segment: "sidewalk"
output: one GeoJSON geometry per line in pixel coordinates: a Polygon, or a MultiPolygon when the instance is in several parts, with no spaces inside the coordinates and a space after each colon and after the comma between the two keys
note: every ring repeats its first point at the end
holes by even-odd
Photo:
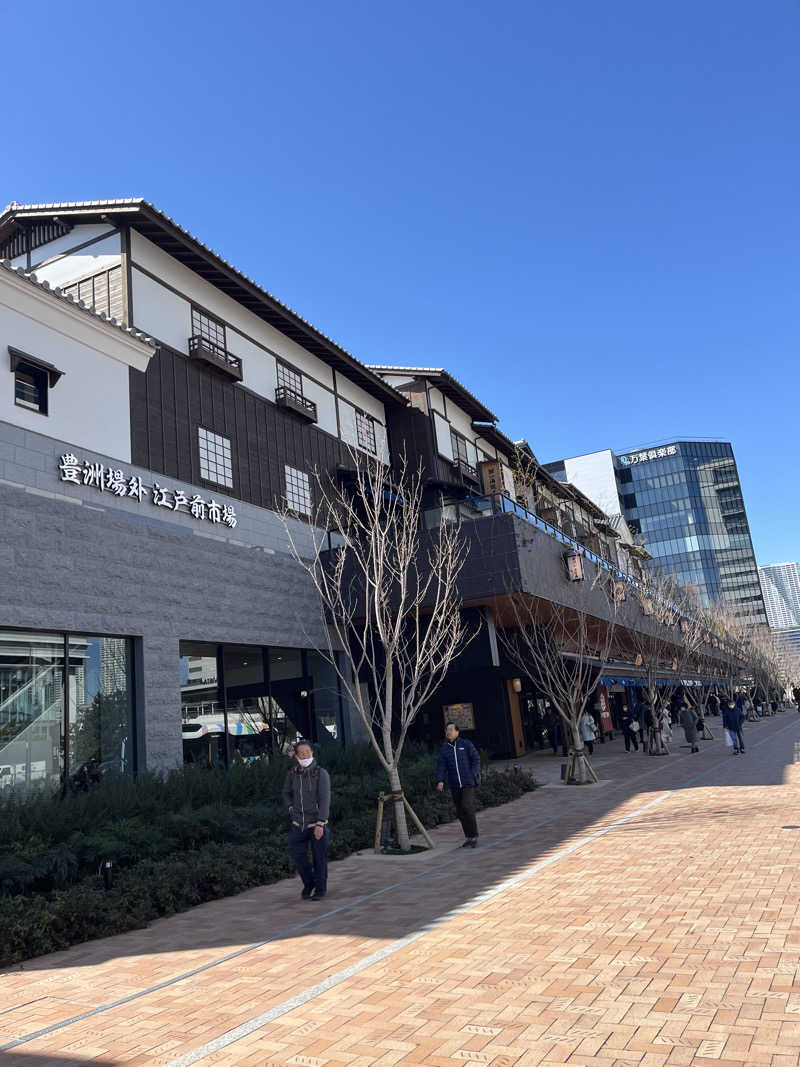
{"type": "MultiPolygon", "coordinates": [[[[267,886],[154,923],[148,929],[74,948],[0,975],[0,1067],[81,1064],[301,1064],[307,1067],[488,1064],[499,1067],[545,1064],[737,1067],[754,1064],[788,1067],[800,1063],[800,822],[796,799],[800,715],[787,713],[746,726],[747,756],[730,756],[719,729],[696,756],[679,747],[668,757],[626,756],[620,741],[596,754],[601,784],[584,787],[549,785],[506,806],[480,813],[481,843],[477,850],[461,850],[457,823],[433,831],[437,848],[420,859],[353,856],[331,866],[331,888],[322,913],[301,902],[296,881],[267,886]]],[[[535,768],[561,764],[548,753],[529,759],[535,768]]]]}
{"type": "MultiPolygon", "coordinates": [[[[596,740],[590,761],[601,782],[618,781],[638,772],[639,764],[644,760],[665,759],[682,755],[690,752],[681,726],[673,726],[673,739],[669,746],[669,757],[649,757],[640,741],[638,751],[632,748],[630,752],[626,752],[621,731],[614,731],[614,740],[606,740],[603,744],[596,740]]],[[[533,774],[536,781],[544,785],[561,784],[561,766],[567,761],[560,748],[555,756],[550,747],[541,750],[536,749],[517,759],[491,760],[490,766],[495,769],[509,769],[516,766],[533,774]]],[[[721,717],[717,716],[705,720],[716,741],[724,738],[721,717]]],[[[700,741],[701,746],[712,743],[700,741]]]]}

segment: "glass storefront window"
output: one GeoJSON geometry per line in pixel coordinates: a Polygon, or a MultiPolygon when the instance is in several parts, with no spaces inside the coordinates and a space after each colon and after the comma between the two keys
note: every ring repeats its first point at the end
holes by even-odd
{"type": "Polygon", "coordinates": [[[69,773],[72,784],[84,788],[109,773],[125,774],[133,771],[133,728],[130,641],[124,638],[69,636],[68,682],[69,706],[69,773]]]}
{"type": "Polygon", "coordinates": [[[319,652],[311,651],[307,653],[308,668],[312,686],[311,694],[316,728],[316,740],[321,744],[336,742],[340,740],[340,710],[338,677],[332,663],[319,652]]]}
{"type": "Polygon", "coordinates": [[[17,633],[0,631],[0,788],[24,787],[39,783],[57,786],[60,781],[63,758],[63,678],[64,640],[62,634],[17,633]]]}
{"type": "Polygon", "coordinates": [[[268,758],[276,752],[289,752],[295,740],[306,738],[321,744],[341,741],[341,718],[338,679],[331,663],[315,650],[243,645],[219,645],[210,643],[183,641],[180,645],[181,718],[184,761],[210,764],[268,758]]]}
{"type": "Polygon", "coordinates": [[[269,648],[269,667],[272,726],[278,746],[282,751],[299,738],[311,738],[311,719],[310,680],[304,676],[301,649],[269,648]]]}
{"type": "Polygon", "coordinates": [[[72,787],[84,788],[109,773],[131,774],[135,770],[131,641],[127,638],[82,636],[51,633],[0,631],[0,788],[43,786],[56,787],[67,779],[72,787]],[[64,717],[65,669],[68,704],[64,717]],[[65,642],[68,655],[65,665],[65,642]]]}

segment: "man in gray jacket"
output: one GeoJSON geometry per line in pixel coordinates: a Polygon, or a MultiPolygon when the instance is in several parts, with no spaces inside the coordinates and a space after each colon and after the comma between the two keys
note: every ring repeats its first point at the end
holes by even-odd
{"type": "Polygon", "coordinates": [[[301,899],[319,901],[325,897],[327,889],[328,824],[330,804],[330,776],[315,761],[310,743],[306,741],[298,741],[294,746],[295,765],[287,773],[282,793],[283,799],[292,821],[288,842],[288,852],[295,863],[303,885],[301,899]],[[308,855],[311,850],[311,863],[308,855]]]}

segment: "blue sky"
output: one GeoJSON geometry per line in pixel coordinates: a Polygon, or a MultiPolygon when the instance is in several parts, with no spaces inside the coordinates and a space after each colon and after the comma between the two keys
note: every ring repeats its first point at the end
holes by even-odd
{"type": "Polygon", "coordinates": [[[621,450],[682,437],[720,437],[734,442],[759,563],[800,559],[797,416],[800,307],[798,192],[800,188],[800,5],[795,0],[645,3],[640,0],[533,0],[527,3],[310,3],[83,4],[62,18],[52,4],[26,6],[15,15],[14,46],[4,49],[6,108],[0,201],[30,201],[143,195],[366,362],[444,365],[494,410],[508,435],[527,437],[542,461],[607,447],[621,450]]]}

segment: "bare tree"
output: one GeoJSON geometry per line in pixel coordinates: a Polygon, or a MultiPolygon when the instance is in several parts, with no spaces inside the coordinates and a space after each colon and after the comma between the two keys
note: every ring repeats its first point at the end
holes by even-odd
{"type": "Polygon", "coordinates": [[[326,654],[367,731],[369,739],[390,783],[400,849],[408,852],[410,845],[399,765],[408,731],[421,709],[441,683],[451,662],[472,637],[460,613],[458,581],[469,548],[457,522],[448,521],[445,512],[433,529],[423,530],[423,480],[421,470],[410,471],[403,456],[396,461],[394,477],[380,460],[352,451],[353,479],[344,485],[316,472],[311,521],[314,544],[311,553],[298,536],[288,511],[283,510],[284,523],[295,559],[309,575],[319,597],[328,636],[326,654]]]}
{"type": "MultiPolygon", "coordinates": [[[[645,686],[650,707],[656,719],[661,703],[668,704],[680,678],[678,673],[682,634],[679,628],[681,591],[679,586],[673,579],[650,573],[645,583],[637,583],[632,589],[632,597],[638,604],[647,621],[640,625],[634,625],[626,630],[625,640],[632,652],[635,664],[645,671],[645,686]],[[659,680],[667,671],[674,682],[667,686],[659,686],[659,680]]],[[[654,755],[663,755],[667,752],[660,729],[648,725],[648,751],[654,755]]]]}
{"type": "Polygon", "coordinates": [[[617,620],[618,585],[611,574],[598,567],[594,579],[583,592],[586,600],[594,590],[602,590],[602,606],[607,609],[605,618],[598,617],[598,602],[593,606],[568,607],[522,594],[509,597],[510,613],[506,625],[498,631],[500,641],[508,656],[520,670],[532,678],[546,695],[559,716],[570,745],[565,782],[579,784],[598,781],[586,754],[580,728],[581,715],[593,704],[593,696],[614,649],[617,620]]]}

